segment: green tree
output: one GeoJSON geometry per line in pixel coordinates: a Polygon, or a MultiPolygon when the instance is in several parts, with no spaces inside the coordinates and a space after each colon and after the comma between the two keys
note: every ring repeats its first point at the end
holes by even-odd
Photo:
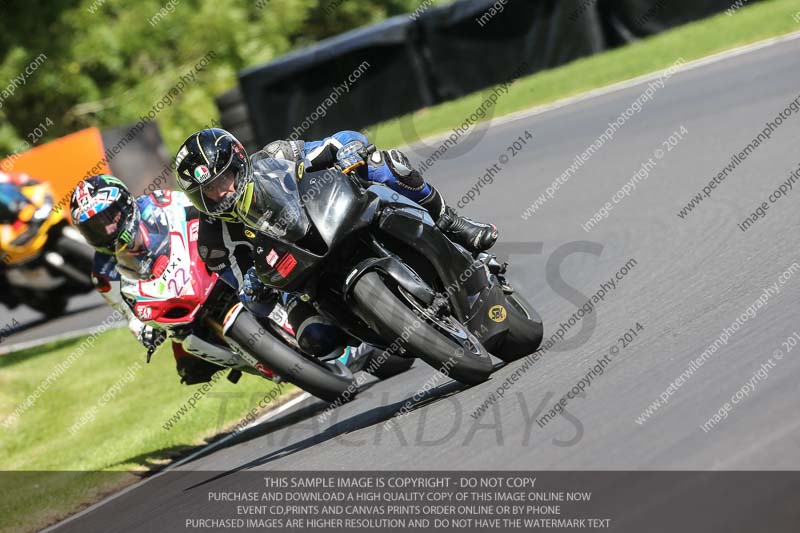
{"type": "Polygon", "coordinates": [[[60,0],[56,2],[31,2],[23,0],[2,0],[4,16],[0,18],[0,94],[41,53],[46,60],[3,100],[0,109],[0,157],[15,152],[31,130],[48,117],[54,122],[40,143],[89,126],[109,127],[135,122],[153,108],[200,59],[213,51],[209,65],[156,116],[168,147],[175,148],[190,131],[219,116],[213,98],[236,85],[238,70],[268,61],[296,47],[417,8],[423,0],[287,0],[96,0],[60,0]]]}

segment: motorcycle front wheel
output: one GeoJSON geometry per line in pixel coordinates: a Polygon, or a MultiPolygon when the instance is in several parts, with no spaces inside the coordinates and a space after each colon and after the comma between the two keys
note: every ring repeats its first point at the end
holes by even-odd
{"type": "Polygon", "coordinates": [[[355,397],[358,387],[353,375],[347,367],[337,361],[326,363],[319,361],[312,357],[301,355],[273,336],[272,332],[262,326],[250,313],[243,311],[237,317],[225,334],[242,349],[246,351],[284,379],[317,397],[331,403],[343,403],[355,397]]]}
{"type": "Polygon", "coordinates": [[[398,287],[398,294],[394,293],[377,272],[368,272],[358,280],[353,290],[353,295],[362,317],[380,332],[389,335],[385,340],[389,344],[397,342],[444,374],[462,383],[472,385],[482,383],[489,378],[493,370],[491,358],[479,341],[461,324],[450,316],[440,317],[427,312],[410,294],[402,292],[398,287]]]}

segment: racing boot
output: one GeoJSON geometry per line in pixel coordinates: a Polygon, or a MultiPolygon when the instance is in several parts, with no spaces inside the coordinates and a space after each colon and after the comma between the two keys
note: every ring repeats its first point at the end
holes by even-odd
{"type": "Polygon", "coordinates": [[[361,343],[358,347],[347,346],[337,351],[338,355],[337,360],[346,366],[354,373],[362,370],[367,362],[371,359],[376,348],[366,343],[361,343]]]}
{"type": "Polygon", "coordinates": [[[484,251],[492,247],[498,238],[498,233],[497,229],[494,225],[475,221],[466,217],[460,216],[450,206],[445,206],[444,212],[437,221],[437,226],[454,242],[462,246],[474,254],[484,251]]]}
{"type": "Polygon", "coordinates": [[[469,218],[458,215],[452,207],[446,205],[437,189],[431,187],[432,193],[427,197],[418,203],[426,208],[436,222],[439,229],[443,232],[454,242],[462,246],[474,254],[485,251],[493,246],[499,236],[495,225],[475,221],[469,218]]]}

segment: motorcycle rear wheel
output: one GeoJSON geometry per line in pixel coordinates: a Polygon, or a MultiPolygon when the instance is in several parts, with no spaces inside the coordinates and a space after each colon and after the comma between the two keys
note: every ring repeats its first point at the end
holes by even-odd
{"type": "Polygon", "coordinates": [[[398,341],[410,351],[441,372],[460,382],[471,385],[482,383],[489,378],[493,370],[491,358],[479,341],[461,324],[450,317],[445,321],[433,319],[423,314],[415,314],[408,303],[395,294],[387,285],[377,272],[368,272],[358,280],[353,290],[355,300],[364,318],[372,318],[373,326],[381,332],[390,332],[391,338],[385,339],[390,342],[398,341]]]}

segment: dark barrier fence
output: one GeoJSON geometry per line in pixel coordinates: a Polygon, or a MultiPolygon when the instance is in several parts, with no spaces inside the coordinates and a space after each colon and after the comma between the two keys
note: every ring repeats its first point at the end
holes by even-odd
{"type": "Polygon", "coordinates": [[[464,0],[414,15],[395,17],[379,24],[349,32],[240,73],[240,86],[218,98],[222,125],[239,136],[250,150],[279,138],[312,139],[343,129],[358,129],[507,81],[513,74],[525,75],[557,66],[729,8],[732,0],[464,0]]]}
{"type": "MultiPolygon", "coordinates": [[[[414,44],[416,39],[412,32],[415,28],[405,17],[396,17],[377,25],[364,28],[321,42],[310,48],[287,55],[267,65],[240,72],[240,86],[247,106],[256,144],[262,144],[278,138],[311,138],[324,136],[333,124],[353,124],[355,128],[410,112],[437,102],[431,95],[421,58],[414,44]]],[[[232,122],[238,126],[243,122],[227,121],[225,116],[221,121],[226,127],[232,122]]]]}
{"type": "MultiPolygon", "coordinates": [[[[599,0],[604,26],[604,32],[608,46],[613,47],[627,43],[643,37],[656,34],[667,29],[687,23],[733,7],[736,0],[599,0]]],[[[751,0],[740,5],[748,5],[758,0],[751,0]]]]}

